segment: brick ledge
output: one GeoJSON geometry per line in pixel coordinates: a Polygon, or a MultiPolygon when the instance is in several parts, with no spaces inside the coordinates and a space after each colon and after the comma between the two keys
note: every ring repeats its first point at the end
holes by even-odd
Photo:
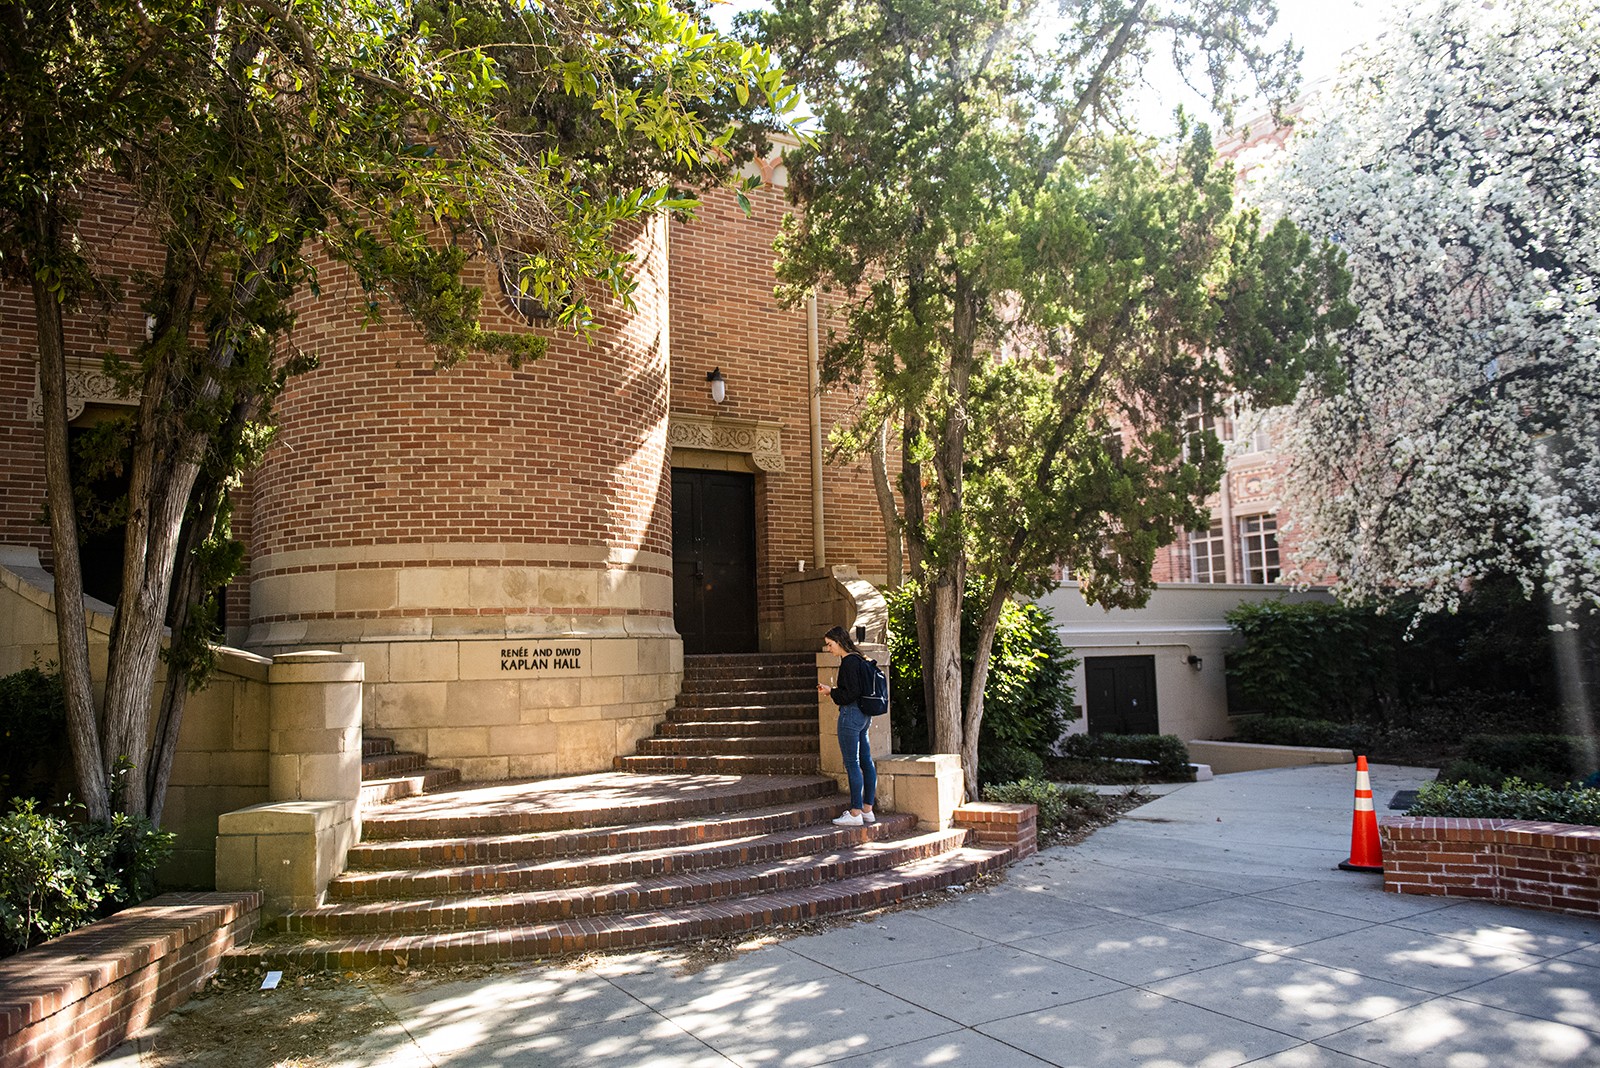
{"type": "Polygon", "coordinates": [[[169,893],[0,961],[0,1063],[9,1068],[51,1068],[86,1065],[187,999],[216,971],[223,954],[237,943],[247,942],[259,922],[259,893],[169,893]]]}
{"type": "Polygon", "coordinates": [[[1533,908],[1586,915],[1600,915],[1600,828],[1537,821],[1401,816],[1379,820],[1385,892],[1482,899],[1533,908]]]}

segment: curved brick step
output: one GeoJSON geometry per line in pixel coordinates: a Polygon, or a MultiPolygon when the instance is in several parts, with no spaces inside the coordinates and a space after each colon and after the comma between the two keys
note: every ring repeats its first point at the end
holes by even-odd
{"type": "Polygon", "coordinates": [[[693,755],[630,755],[614,757],[614,768],[622,772],[659,774],[676,772],[698,774],[722,774],[759,776],[774,775],[815,775],[820,767],[820,757],[816,751],[807,756],[693,755]]]}
{"type": "Polygon", "coordinates": [[[817,727],[816,716],[808,718],[785,719],[715,720],[676,722],[664,722],[658,729],[658,738],[705,738],[771,736],[815,734],[817,727]]]}
{"type": "Polygon", "coordinates": [[[663,725],[677,723],[688,723],[790,720],[808,718],[815,725],[817,704],[813,700],[805,703],[769,706],[759,705],[732,705],[710,708],[676,706],[667,712],[663,725]]]}
{"type": "Polygon", "coordinates": [[[838,788],[834,780],[809,773],[749,778],[736,774],[666,774],[645,778],[615,771],[553,780],[493,783],[428,794],[363,815],[363,837],[365,841],[493,835],[615,826],[619,824],[669,820],[750,810],[835,796],[838,788]]]}
{"type": "Polygon", "coordinates": [[[345,872],[329,885],[326,899],[331,903],[381,898],[417,898],[497,891],[569,889],[728,867],[782,858],[798,858],[824,851],[846,849],[863,842],[909,833],[915,828],[915,817],[905,814],[885,814],[876,824],[862,827],[811,826],[709,843],[698,842],[643,851],[595,856],[563,857],[537,862],[463,865],[425,869],[345,872]]]}
{"type": "Polygon", "coordinates": [[[402,963],[412,966],[454,962],[522,959],[591,951],[633,948],[749,931],[762,927],[884,906],[902,898],[966,882],[1007,862],[1008,850],[965,847],[928,858],[818,886],[776,891],[733,901],[563,921],[554,923],[476,928],[448,932],[310,939],[297,936],[240,947],[227,953],[222,965],[231,971],[290,966],[318,969],[360,969],[402,963]]]}
{"type": "Polygon", "coordinates": [[[675,705],[682,709],[697,708],[718,709],[735,708],[815,707],[818,695],[814,685],[807,688],[722,690],[694,693],[680,692],[675,705]]]}
{"type": "Polygon", "coordinates": [[[755,895],[820,885],[935,857],[963,846],[965,831],[951,830],[866,841],[824,854],[774,858],[733,867],[688,871],[589,886],[581,895],[558,889],[426,899],[329,904],[317,909],[288,913],[279,920],[280,931],[339,934],[417,931],[549,922],[635,910],[670,908],[694,903],[723,902],[755,895]]]}
{"type": "Polygon", "coordinates": [[[432,839],[363,842],[352,847],[348,855],[348,870],[385,870],[454,864],[490,864],[502,862],[550,859],[554,857],[622,853],[772,833],[822,823],[838,815],[842,806],[838,795],[820,799],[706,817],[574,830],[432,839]]]}
{"type": "Polygon", "coordinates": [[[363,781],[377,780],[398,776],[423,769],[427,760],[421,753],[405,752],[391,752],[386,754],[363,755],[361,762],[361,777],[363,781]]]}
{"type": "Polygon", "coordinates": [[[364,808],[386,804],[429,793],[454,785],[461,780],[458,769],[433,767],[424,768],[413,774],[368,780],[364,776],[359,793],[359,803],[364,808]]]}
{"type": "Polygon", "coordinates": [[[817,754],[818,739],[814,724],[810,734],[780,735],[735,736],[731,734],[708,737],[655,737],[641,740],[637,745],[638,755],[764,755],[777,756],[817,754]]]}

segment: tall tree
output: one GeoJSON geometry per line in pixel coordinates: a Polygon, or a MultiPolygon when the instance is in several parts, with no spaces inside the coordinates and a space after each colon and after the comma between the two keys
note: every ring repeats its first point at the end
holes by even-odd
{"type": "Polygon", "coordinates": [[[1290,493],[1305,532],[1305,550],[1332,565],[1342,590],[1359,598],[1414,591],[1427,611],[1454,610],[1469,587],[1494,574],[1514,576],[1529,594],[1543,587],[1559,606],[1588,611],[1600,604],[1600,169],[1600,25],[1593,4],[1579,0],[1507,0],[1491,5],[1449,0],[1419,7],[1357,56],[1297,137],[1270,195],[1300,226],[1337,240],[1348,256],[1360,317],[1343,335],[1338,373],[1307,388],[1294,409],[1290,493]]]}
{"type": "Polygon", "coordinates": [[[689,204],[672,187],[724,175],[740,115],[794,98],[766,54],[703,31],[685,8],[626,0],[572,0],[539,6],[488,1],[423,8],[377,0],[156,1],[142,5],[4,0],[0,49],[0,274],[32,292],[37,327],[60,653],[79,790],[93,819],[117,810],[158,817],[186,693],[207,671],[204,599],[240,560],[226,545],[227,489],[263,447],[272,402],[288,376],[314,359],[291,344],[297,295],[316,291],[319,257],[349,265],[365,294],[355,316],[395,309],[414,322],[445,364],[482,350],[516,361],[539,356],[541,338],[484,332],[476,321],[481,294],[461,280],[467,258],[488,251],[575,330],[595,327],[589,303],[600,291],[628,297],[628,258],[610,240],[617,225],[689,204]],[[107,314],[122,296],[138,297],[151,320],[148,341],[107,361],[140,400],[136,413],[111,434],[131,449],[126,552],[103,701],[96,706],[90,681],[65,411],[65,335],[71,314],[107,314]],[[78,228],[86,191],[131,199],[166,257],[149,278],[118,264],[78,228]],[[150,694],[165,623],[173,629],[168,686],[157,707],[150,694]]]}
{"type": "Polygon", "coordinates": [[[1285,85],[1292,52],[1265,53],[1255,46],[1275,14],[1269,0],[1237,0],[1227,5],[1070,2],[1065,32],[1054,42],[1039,38],[1036,4],[1003,0],[899,0],[889,3],[784,1],[753,21],[802,84],[825,132],[790,158],[790,193],[800,207],[779,241],[779,278],[791,300],[815,289],[838,292],[845,307],[823,362],[827,382],[866,383],[872,392],[849,444],[865,445],[883,418],[897,419],[901,432],[900,492],[935,750],[962,753],[972,791],[989,649],[1001,605],[1012,594],[1038,591],[1065,565],[1094,601],[1129,605],[1147,597],[1155,546],[1201,516],[1200,504],[1220,478],[1220,451],[1214,437],[1183,443],[1177,430],[1187,406],[1224,389],[1255,394],[1280,390],[1323,352],[1324,313],[1339,313],[1337,259],[1286,227],[1263,237],[1231,208],[1231,178],[1217,166],[1203,130],[1163,158],[1117,132],[1125,126],[1124,91],[1160,40],[1206,69],[1219,105],[1228,103],[1230,70],[1246,68],[1271,86],[1285,85]],[[962,680],[960,613],[969,572],[984,578],[992,599],[980,625],[973,680],[962,680]]]}

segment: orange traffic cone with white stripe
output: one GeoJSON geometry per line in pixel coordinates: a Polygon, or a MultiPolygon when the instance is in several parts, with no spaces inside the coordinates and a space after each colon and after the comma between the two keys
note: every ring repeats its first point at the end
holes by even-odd
{"type": "Polygon", "coordinates": [[[1357,756],[1356,782],[1350,859],[1339,863],[1338,868],[1349,871],[1382,872],[1383,867],[1377,822],[1366,756],[1357,756]]]}

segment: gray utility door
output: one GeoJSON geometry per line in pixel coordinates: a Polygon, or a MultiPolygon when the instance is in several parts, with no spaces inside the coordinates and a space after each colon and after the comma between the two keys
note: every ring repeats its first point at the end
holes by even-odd
{"type": "Polygon", "coordinates": [[[1159,734],[1155,678],[1155,658],[1150,656],[1085,657],[1087,727],[1089,734],[1159,734]]]}
{"type": "Polygon", "coordinates": [[[676,469],[672,473],[674,617],[687,654],[757,652],[754,475],[740,473],[676,469]]]}

